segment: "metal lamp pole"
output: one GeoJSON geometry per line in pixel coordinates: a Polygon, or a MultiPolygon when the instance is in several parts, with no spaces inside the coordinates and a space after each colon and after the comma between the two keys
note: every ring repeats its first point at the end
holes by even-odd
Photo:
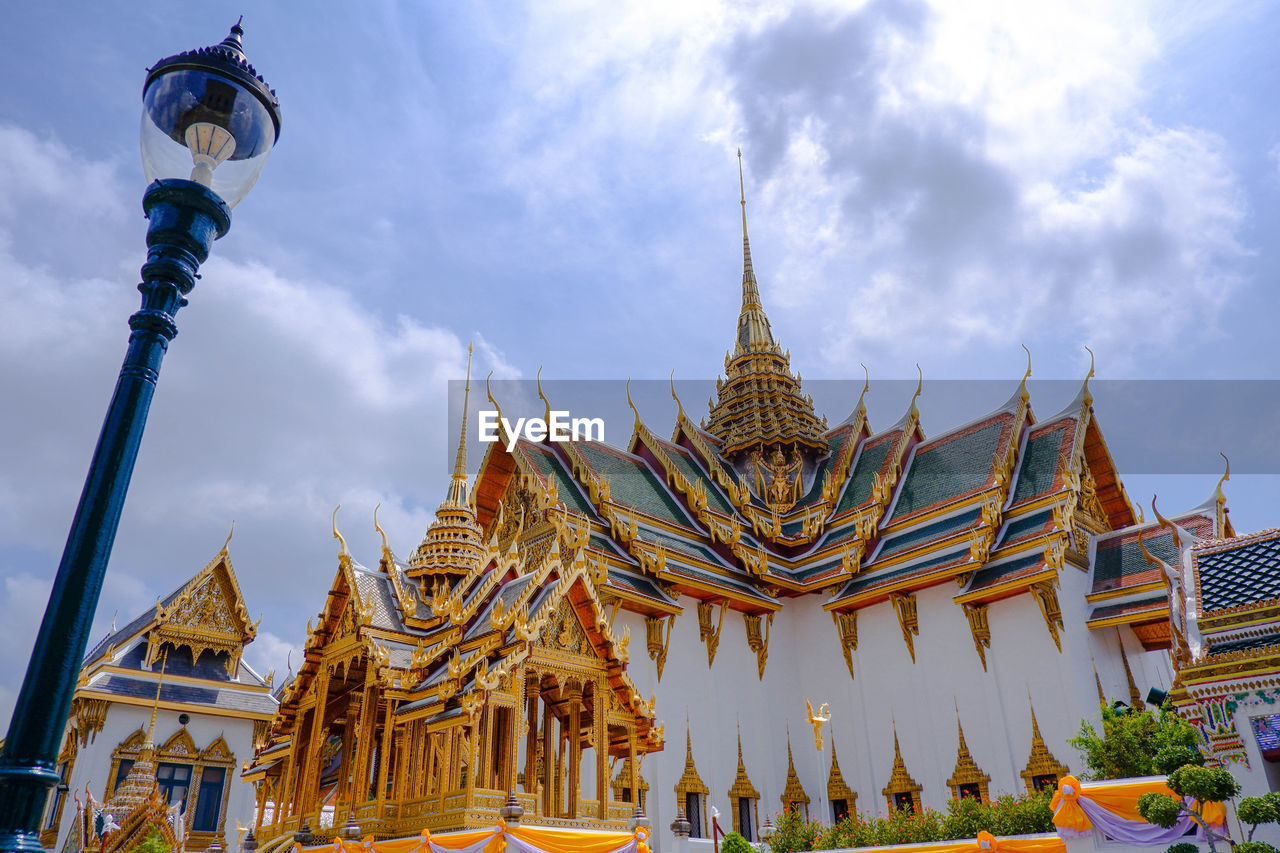
{"type": "Polygon", "coordinates": [[[276,96],[248,62],[240,41],[243,31],[238,22],[222,43],[165,58],[149,70],[144,90],[142,149],[144,169],[151,183],[142,200],[148,221],[146,262],[141,269],[141,309],[130,318],[131,333],[124,362],[102,427],[0,757],[0,851],[43,851],[39,838],[40,822],[49,792],[61,781],[55,769],[74,690],[163,357],[176,332],[175,314],[184,305],[213,242],[230,228],[230,210],[251,188],[279,133],[280,113],[276,96]]]}

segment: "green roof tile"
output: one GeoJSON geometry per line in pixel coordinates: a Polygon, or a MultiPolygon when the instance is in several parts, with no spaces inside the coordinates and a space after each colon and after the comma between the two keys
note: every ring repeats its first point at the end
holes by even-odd
{"type": "Polygon", "coordinates": [[[579,442],[576,447],[597,474],[608,480],[612,499],[624,505],[683,526],[688,526],[689,522],[677,499],[641,460],[594,443],[579,442]]]}
{"type": "Polygon", "coordinates": [[[970,431],[925,447],[917,451],[904,478],[895,507],[893,518],[900,518],[942,503],[983,486],[988,480],[1004,425],[1003,421],[995,421],[970,431]]]}
{"type": "Polygon", "coordinates": [[[875,557],[876,561],[901,553],[926,542],[943,539],[973,525],[980,515],[980,508],[975,507],[958,515],[910,527],[901,532],[885,538],[875,557]]]}
{"type": "Polygon", "coordinates": [[[699,466],[681,449],[668,443],[664,443],[663,448],[669,457],[684,476],[692,483],[701,481],[706,493],[709,508],[730,517],[736,514],[733,507],[712,480],[707,477],[699,466]]]}
{"type": "Polygon", "coordinates": [[[1046,527],[1052,520],[1052,509],[1047,509],[1010,521],[1006,526],[996,548],[1000,548],[1026,538],[1045,532],[1046,527]]]}
{"type": "MultiPolygon", "coordinates": [[[[1093,591],[1098,592],[1114,589],[1125,585],[1126,580],[1143,573],[1155,571],[1142,554],[1136,537],[1129,536],[1098,540],[1094,564],[1093,591]]],[[[1149,528],[1143,531],[1143,544],[1151,555],[1169,564],[1179,561],[1179,550],[1175,545],[1171,534],[1168,530],[1159,528],[1155,530],[1149,528]]]]}
{"type": "Polygon", "coordinates": [[[595,517],[595,510],[581,493],[575,481],[553,452],[534,444],[522,443],[522,445],[541,474],[554,479],[559,497],[569,509],[591,518],[595,517]]]}
{"type": "Polygon", "coordinates": [[[838,513],[860,506],[869,500],[874,482],[874,474],[880,472],[891,449],[894,445],[898,432],[880,439],[874,446],[864,445],[855,464],[836,509],[838,513]]]}
{"type": "Polygon", "coordinates": [[[1013,498],[1014,505],[1033,499],[1048,492],[1052,487],[1062,453],[1062,441],[1067,429],[1064,425],[1034,436],[1028,440],[1023,454],[1013,498]]]}

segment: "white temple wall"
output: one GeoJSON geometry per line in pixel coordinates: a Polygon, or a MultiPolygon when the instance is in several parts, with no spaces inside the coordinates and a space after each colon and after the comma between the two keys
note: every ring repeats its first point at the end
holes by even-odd
{"type": "MultiPolygon", "coordinates": [[[[666,750],[645,760],[642,772],[650,785],[646,812],[663,835],[674,816],[674,788],[685,764],[685,719],[691,721],[694,762],[726,829],[731,825],[727,792],[737,772],[736,724],[741,727],[745,767],[759,793],[759,821],[778,812],[787,770],[787,729],[798,776],[811,801],[810,817],[830,820],[826,791],[833,739],[846,782],[858,795],[857,808],[874,813],[886,809],[883,795],[892,767],[894,722],[907,770],[922,787],[923,803],[941,809],[952,796],[944,781],[953,773],[957,753],[956,716],[958,707],[970,753],[990,779],[990,793],[1021,793],[1032,737],[1029,693],[1045,743],[1057,760],[1079,771],[1081,758],[1065,741],[1077,733],[1082,717],[1095,715],[1096,693],[1089,649],[1114,680],[1115,653],[1085,628],[1083,598],[1087,575],[1069,568],[1063,571],[1059,599],[1063,610],[1062,653],[1056,648],[1035,598],[1025,593],[989,606],[992,640],[984,673],[963,609],[954,603],[955,585],[943,584],[917,593],[918,632],[913,665],[893,604],[887,601],[858,611],[858,648],[853,652],[854,678],[850,679],[830,613],[821,610],[822,596],[789,599],[773,622],[765,679],[758,679],[756,657],[748,647],[742,614],[727,612],[714,666],[708,670],[705,644],[699,640],[696,600],[681,598],[682,612],[672,629],[667,662],[660,684],[642,641],[633,640],[630,674],[643,695],[656,694],[658,718],[666,724],[666,750]],[[816,751],[804,699],[830,705],[831,721],[824,729],[824,751],[816,751]]],[[[1130,654],[1133,665],[1159,677],[1159,653],[1130,654]]],[[[624,611],[618,617],[636,639],[645,637],[643,618],[624,611]]]]}
{"type": "MultiPolygon", "coordinates": [[[[151,707],[113,703],[109,707],[103,728],[87,746],[81,747],[74,764],[66,804],[63,808],[56,850],[60,850],[75,814],[74,795],[78,793],[83,803],[86,784],[95,800],[103,800],[112,766],[112,754],[123,741],[140,728],[145,730],[151,719],[151,707]]],[[[190,718],[187,729],[198,750],[203,750],[222,735],[235,758],[228,778],[229,792],[224,821],[228,848],[236,843],[236,821],[247,826],[252,822],[255,805],[253,786],[240,782],[241,766],[252,754],[253,720],[186,712],[190,718]]],[[[160,709],[156,713],[155,742],[157,748],[167,741],[182,727],[178,721],[179,711],[160,709]]]]}

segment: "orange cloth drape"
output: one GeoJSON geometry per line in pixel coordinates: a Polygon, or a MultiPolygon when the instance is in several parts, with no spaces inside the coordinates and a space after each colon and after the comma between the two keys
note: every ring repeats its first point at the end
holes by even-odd
{"type": "MultiPolygon", "coordinates": [[[[1163,793],[1175,799],[1179,799],[1163,779],[1152,779],[1135,782],[1121,780],[1083,788],[1077,778],[1069,775],[1062,778],[1051,802],[1051,809],[1055,812],[1053,822],[1061,828],[1084,832],[1092,828],[1092,823],[1078,804],[1079,798],[1084,797],[1112,813],[1128,820],[1145,822],[1137,810],[1137,799],[1145,793],[1163,793]]],[[[1206,803],[1203,812],[1206,821],[1213,825],[1222,825],[1225,821],[1225,806],[1221,803],[1206,803]]]]}

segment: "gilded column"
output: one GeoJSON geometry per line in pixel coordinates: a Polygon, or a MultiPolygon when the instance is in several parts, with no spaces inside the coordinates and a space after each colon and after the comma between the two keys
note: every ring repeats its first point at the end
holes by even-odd
{"type": "Polygon", "coordinates": [[[293,813],[296,800],[294,787],[297,776],[297,764],[299,760],[299,747],[302,734],[302,726],[301,711],[294,719],[294,731],[290,743],[290,747],[276,792],[276,805],[273,817],[274,824],[279,825],[285,817],[293,813]]]}
{"type": "MultiPolygon", "coordinates": [[[[269,779],[265,778],[257,784],[256,811],[254,826],[255,834],[259,834],[263,823],[263,819],[267,797],[267,791],[269,784],[269,779]]],[[[273,819],[278,823],[278,814],[273,814],[273,819]]],[[[277,803],[275,810],[277,813],[279,807],[277,803]]]]}
{"type": "Polygon", "coordinates": [[[534,674],[529,674],[525,682],[526,697],[525,710],[525,718],[527,727],[526,738],[526,754],[524,770],[524,792],[536,794],[537,787],[536,772],[536,765],[538,745],[538,709],[540,681],[535,681],[534,674]]]}
{"type": "Polygon", "coordinates": [[[554,798],[556,771],[554,728],[555,720],[549,699],[544,696],[543,703],[543,779],[544,785],[543,806],[544,814],[552,817],[556,816],[555,802],[554,798]]]}
{"type": "Polygon", "coordinates": [[[300,782],[302,794],[299,798],[298,807],[298,815],[309,815],[316,806],[320,773],[324,770],[319,766],[320,752],[323,741],[324,721],[328,695],[329,679],[328,667],[321,663],[316,692],[317,701],[313,712],[314,716],[306,754],[305,774],[300,782]]]}
{"type": "Polygon", "coordinates": [[[377,805],[376,812],[378,819],[382,819],[384,815],[386,796],[388,769],[391,761],[392,739],[393,729],[392,720],[393,702],[389,697],[385,699],[385,713],[381,741],[381,758],[379,763],[376,796],[377,805]]]}
{"type": "Polygon", "coordinates": [[[580,686],[570,688],[569,699],[568,744],[567,792],[567,816],[576,819],[579,815],[581,760],[581,730],[582,690],[580,686]]]}
{"type": "Polygon", "coordinates": [[[638,738],[634,723],[630,723],[627,730],[629,757],[629,784],[633,804],[638,805],[639,801],[638,756],[638,738]]]}
{"type": "Polygon", "coordinates": [[[596,684],[593,693],[593,714],[594,742],[596,754],[596,781],[597,817],[602,820],[607,819],[608,793],[607,781],[608,769],[608,734],[605,716],[604,690],[609,688],[596,684]]]}

